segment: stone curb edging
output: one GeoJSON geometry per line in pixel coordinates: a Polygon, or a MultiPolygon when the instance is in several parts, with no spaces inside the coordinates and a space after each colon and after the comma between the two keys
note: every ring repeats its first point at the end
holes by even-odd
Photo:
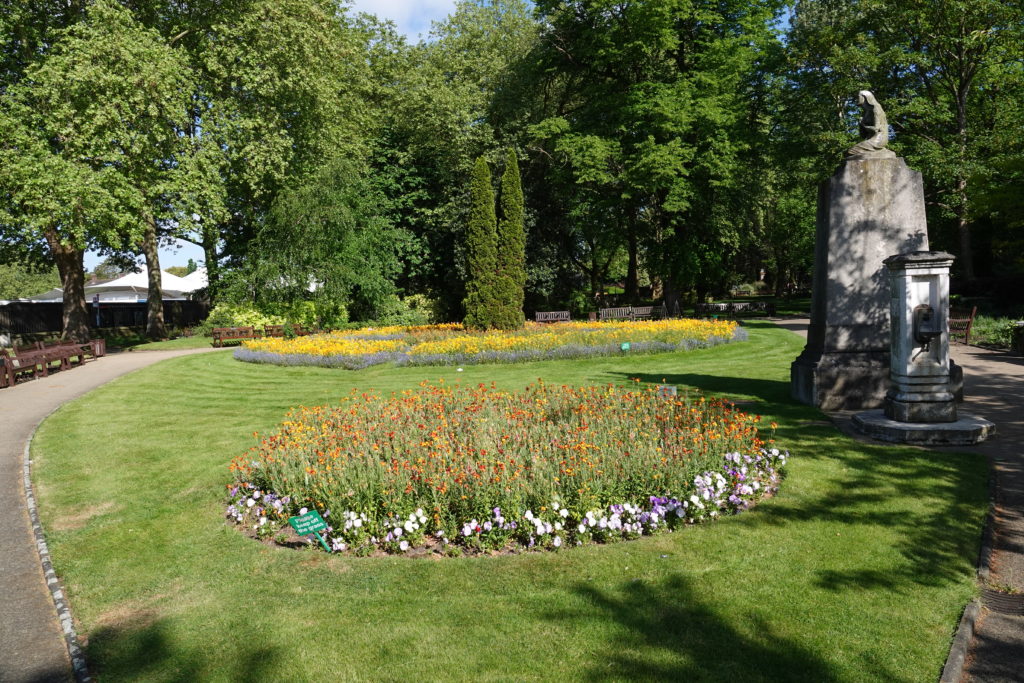
{"type": "Polygon", "coordinates": [[[31,466],[30,449],[38,427],[61,407],[58,406],[35,425],[25,444],[23,458],[23,478],[24,492],[36,547],[40,560],[47,586],[51,594],[64,637],[76,682],[81,683],[92,683],[82,648],[79,644],[66,594],[61,583],[54,570],[39,516],[31,480],[31,466]]]}
{"type": "Polygon", "coordinates": [[[984,585],[988,582],[991,573],[990,566],[994,545],[996,521],[996,511],[998,503],[999,490],[995,464],[993,460],[989,457],[989,475],[988,482],[989,504],[982,533],[981,545],[979,551],[977,574],[979,582],[984,585]]]}
{"type": "Polygon", "coordinates": [[[980,604],[978,600],[972,600],[966,607],[959,623],[947,660],[938,683],[960,683],[963,676],[966,658],[970,643],[974,637],[975,623],[980,611],[980,604]]]}
{"type": "MultiPolygon", "coordinates": [[[[975,624],[981,608],[981,600],[975,599],[967,604],[957,627],[945,665],[940,676],[939,683],[959,683],[963,680],[967,654],[974,637],[975,624]]],[[[990,575],[990,563],[993,549],[995,526],[995,511],[997,502],[998,486],[995,469],[991,460],[988,481],[989,505],[984,524],[977,565],[977,580],[983,587],[990,575]]]]}

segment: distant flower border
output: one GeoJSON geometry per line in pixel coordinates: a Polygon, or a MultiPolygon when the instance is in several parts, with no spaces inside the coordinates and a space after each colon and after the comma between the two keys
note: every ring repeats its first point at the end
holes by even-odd
{"type": "MultiPolygon", "coordinates": [[[[484,351],[474,354],[461,353],[441,354],[414,354],[403,351],[387,351],[358,355],[337,355],[291,354],[252,350],[243,346],[234,351],[234,358],[239,361],[284,366],[313,366],[357,370],[376,365],[391,363],[397,366],[439,366],[487,364],[504,364],[550,360],[563,360],[623,355],[619,342],[590,346],[573,344],[551,349],[521,349],[510,351],[484,351]]],[[[709,348],[723,344],[748,340],[748,332],[737,324],[731,337],[712,336],[704,340],[688,338],[675,344],[658,341],[642,341],[630,342],[629,354],[652,354],[709,348]]]]}

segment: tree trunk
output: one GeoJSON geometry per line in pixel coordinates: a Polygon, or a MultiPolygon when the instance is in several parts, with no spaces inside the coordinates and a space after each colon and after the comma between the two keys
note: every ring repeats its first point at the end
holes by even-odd
{"type": "Polygon", "coordinates": [[[63,245],[55,230],[47,230],[45,235],[52,256],[57,266],[62,283],[63,295],[62,322],[62,338],[85,343],[90,339],[89,322],[84,290],[84,250],[71,246],[63,245]]]}
{"type": "Polygon", "coordinates": [[[211,305],[215,305],[216,301],[220,277],[217,256],[217,231],[215,226],[210,226],[208,222],[204,222],[202,233],[203,237],[202,246],[204,253],[208,285],[207,286],[207,297],[211,305]]]}
{"type": "Polygon", "coordinates": [[[681,314],[681,307],[679,298],[679,292],[672,277],[666,276],[663,281],[664,304],[669,316],[674,317],[677,313],[681,314]]]}
{"type": "Polygon", "coordinates": [[[970,224],[966,216],[966,189],[967,181],[964,177],[957,180],[957,189],[960,201],[957,211],[957,230],[960,248],[960,263],[965,280],[970,281],[974,280],[975,276],[973,261],[970,224]]]}
{"type": "Polygon", "coordinates": [[[624,285],[624,293],[626,298],[629,302],[634,304],[639,302],[638,270],[638,242],[634,226],[628,230],[627,240],[628,262],[626,278],[624,285]]]}
{"type": "Polygon", "coordinates": [[[957,89],[956,96],[957,109],[956,114],[959,149],[959,168],[956,189],[958,198],[957,209],[957,229],[961,251],[960,258],[962,271],[965,279],[969,282],[975,278],[971,240],[971,227],[967,217],[967,186],[968,182],[963,170],[966,166],[968,147],[968,134],[967,99],[971,84],[970,79],[962,79],[957,89]]]}
{"type": "Polygon", "coordinates": [[[148,278],[147,309],[146,335],[152,339],[165,339],[167,336],[164,322],[163,309],[160,265],[159,260],[157,231],[155,221],[151,216],[147,216],[145,232],[141,246],[146,262],[148,278]]]}

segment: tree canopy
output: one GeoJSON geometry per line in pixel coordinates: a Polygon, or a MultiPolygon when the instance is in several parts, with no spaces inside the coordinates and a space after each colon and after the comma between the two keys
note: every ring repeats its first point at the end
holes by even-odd
{"type": "Polygon", "coordinates": [[[848,0],[664,0],[464,0],[418,44],[408,41],[390,24],[329,0],[98,0],[69,3],[0,1],[0,254],[5,262],[58,268],[65,291],[68,334],[83,334],[82,251],[90,247],[119,258],[146,255],[153,273],[157,243],[180,237],[203,246],[212,297],[264,307],[317,306],[334,318],[373,319],[407,305],[428,306],[440,319],[506,327],[528,310],[572,309],[581,314],[603,303],[663,302],[670,308],[760,281],[782,294],[807,285],[812,264],[815,185],[832,172],[856,136],[856,92],[870,88],[887,109],[895,150],[924,175],[932,245],[957,254],[957,278],[965,282],[1022,273],[1024,147],[1024,9],[994,0],[848,0]],[[511,301],[495,320],[482,318],[480,301],[511,301]],[[482,173],[492,167],[501,174],[497,189],[482,173]],[[493,285],[480,286],[483,271],[495,274],[493,285]]]}

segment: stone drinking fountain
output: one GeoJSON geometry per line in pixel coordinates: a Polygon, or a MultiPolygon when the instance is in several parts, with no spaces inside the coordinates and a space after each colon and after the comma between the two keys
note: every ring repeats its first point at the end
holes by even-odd
{"type": "Polygon", "coordinates": [[[925,445],[970,445],[982,441],[995,432],[995,426],[989,421],[959,412],[951,384],[948,324],[949,294],[949,273],[954,257],[944,252],[916,251],[891,256],[884,261],[889,277],[890,305],[890,387],[885,397],[883,409],[860,412],[853,417],[853,423],[862,432],[878,440],[925,445]]]}

